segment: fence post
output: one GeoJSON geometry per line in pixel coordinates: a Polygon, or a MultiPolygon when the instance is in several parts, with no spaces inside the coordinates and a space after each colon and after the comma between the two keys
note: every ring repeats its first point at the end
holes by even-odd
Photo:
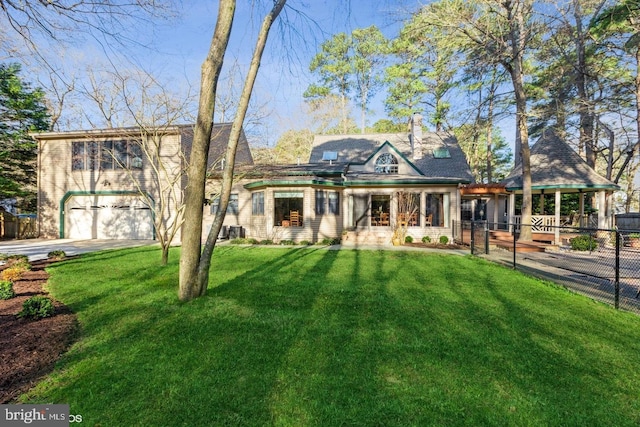
{"type": "Polygon", "coordinates": [[[615,242],[615,278],[614,303],[615,309],[619,309],[620,285],[619,278],[620,280],[620,233],[617,229],[615,232],[616,237],[615,242]]]}
{"type": "Polygon", "coordinates": [[[515,269],[516,269],[516,244],[517,240],[516,233],[516,228],[514,225],[513,230],[513,248],[512,246],[513,252],[513,263],[512,268],[515,269]]]}
{"type": "Polygon", "coordinates": [[[489,239],[490,231],[489,226],[487,221],[485,224],[485,237],[484,235],[485,241],[485,254],[489,255],[489,239]]]}
{"type": "Polygon", "coordinates": [[[475,235],[474,237],[475,231],[475,221],[472,220],[471,223],[471,234],[470,241],[471,251],[471,255],[474,255],[475,235]]]}

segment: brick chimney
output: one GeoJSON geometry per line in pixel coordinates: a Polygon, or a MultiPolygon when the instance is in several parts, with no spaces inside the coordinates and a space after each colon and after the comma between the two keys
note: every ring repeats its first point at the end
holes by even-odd
{"type": "Polygon", "coordinates": [[[422,114],[414,113],[410,121],[410,140],[412,148],[413,159],[416,160],[422,159],[423,155],[422,142],[422,114]]]}

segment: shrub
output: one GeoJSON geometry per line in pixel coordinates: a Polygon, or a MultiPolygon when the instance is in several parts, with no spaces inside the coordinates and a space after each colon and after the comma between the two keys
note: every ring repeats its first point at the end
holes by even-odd
{"type": "Polygon", "coordinates": [[[422,240],[423,243],[430,243],[432,239],[431,238],[430,236],[423,236],[421,240],[422,240]]]}
{"type": "Polygon", "coordinates": [[[267,239],[265,240],[261,240],[259,243],[259,244],[264,245],[272,245],[274,244],[273,240],[267,239]]]}
{"type": "Polygon", "coordinates": [[[412,243],[413,241],[413,237],[411,236],[406,236],[405,239],[405,243],[412,243]]]}
{"type": "Polygon", "coordinates": [[[66,257],[66,254],[64,250],[52,250],[54,251],[50,251],[47,255],[48,258],[58,259],[62,259],[66,257]]]}
{"type": "Polygon", "coordinates": [[[30,264],[21,262],[20,263],[12,265],[4,270],[0,274],[0,280],[14,282],[18,280],[23,276],[26,271],[30,270],[30,264]]]}
{"type": "Polygon", "coordinates": [[[252,245],[258,244],[259,243],[257,239],[253,238],[247,238],[247,243],[251,244],[252,245]]]}
{"type": "Polygon", "coordinates": [[[571,249],[578,251],[591,251],[597,248],[598,244],[597,240],[587,233],[582,235],[578,236],[571,239],[571,249]]]}
{"type": "Polygon", "coordinates": [[[304,245],[307,246],[312,245],[312,242],[307,240],[304,240],[299,242],[300,245],[304,245]]]}
{"type": "Polygon", "coordinates": [[[340,239],[338,238],[323,238],[322,240],[317,243],[320,245],[326,245],[330,246],[331,245],[335,245],[340,243],[340,239]]]}
{"type": "Polygon", "coordinates": [[[448,244],[449,240],[450,239],[446,236],[440,236],[439,239],[439,243],[442,244],[448,244]]]}
{"type": "Polygon", "coordinates": [[[9,281],[3,281],[5,280],[1,281],[0,282],[0,299],[2,300],[6,300],[14,297],[15,293],[13,287],[13,283],[9,281]]]}
{"type": "Polygon", "coordinates": [[[250,241],[253,239],[241,238],[235,238],[230,240],[230,244],[238,244],[236,245],[245,244],[254,244],[250,241]]]}
{"type": "Polygon", "coordinates": [[[54,312],[54,308],[52,300],[50,298],[40,295],[36,295],[26,300],[23,304],[22,312],[18,313],[18,317],[23,318],[38,319],[52,316],[54,312]]]}
{"type": "Polygon", "coordinates": [[[14,254],[12,255],[8,255],[6,258],[7,261],[15,264],[16,263],[25,262],[23,263],[28,263],[28,256],[20,254],[14,254]]]}
{"type": "Polygon", "coordinates": [[[289,240],[285,239],[280,241],[280,245],[293,245],[297,244],[292,240],[289,240]]]}

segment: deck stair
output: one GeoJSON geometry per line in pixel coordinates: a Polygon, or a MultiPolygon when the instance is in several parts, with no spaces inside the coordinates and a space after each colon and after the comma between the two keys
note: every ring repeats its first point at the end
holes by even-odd
{"type": "MultiPolygon", "coordinates": [[[[515,241],[515,249],[517,253],[534,252],[545,252],[549,248],[556,248],[553,244],[554,236],[548,233],[534,233],[532,235],[532,241],[523,242],[515,241]]],[[[509,231],[501,230],[489,230],[489,244],[492,246],[508,250],[513,252],[514,246],[513,236],[509,231]]]]}

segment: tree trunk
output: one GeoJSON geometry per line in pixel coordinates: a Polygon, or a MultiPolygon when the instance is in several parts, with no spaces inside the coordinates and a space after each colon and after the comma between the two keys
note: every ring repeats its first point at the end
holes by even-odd
{"type": "Polygon", "coordinates": [[[530,156],[528,137],[526,95],[524,85],[523,59],[526,42],[524,19],[524,6],[522,2],[516,2],[516,4],[509,3],[510,27],[509,36],[511,48],[513,53],[512,62],[505,65],[511,76],[516,99],[516,125],[519,137],[520,160],[522,167],[523,199],[521,215],[521,226],[519,241],[532,241],[531,223],[532,209],[532,190],[530,156]]]}
{"type": "Polygon", "coordinates": [[[206,289],[197,279],[200,258],[204,197],[208,154],[213,123],[216,89],[231,31],[236,4],[235,0],[220,0],[217,21],[208,55],[202,66],[200,96],[198,111],[191,152],[187,169],[188,184],[185,193],[184,222],[182,228],[182,249],[180,261],[179,286],[178,296],[180,300],[187,301],[203,295],[206,289]]]}
{"type": "MultiPolygon", "coordinates": [[[[180,268],[180,299],[186,301],[204,295],[208,286],[209,271],[216,240],[222,226],[229,201],[232,186],[236,151],[246,113],[262,56],[271,26],[286,3],[286,0],[277,0],[269,14],[264,19],[256,44],[252,60],[231,130],[225,155],[225,165],[219,207],[201,254],[202,215],[206,177],[206,156],[208,152],[213,116],[213,102],[215,98],[215,84],[219,75],[235,9],[235,1],[225,0],[234,5],[229,10],[228,18],[224,18],[226,34],[224,49],[220,51],[216,42],[217,25],[209,56],[203,67],[203,80],[196,133],[194,137],[194,150],[196,146],[196,136],[201,123],[201,110],[211,107],[202,118],[209,118],[206,149],[196,153],[202,157],[204,153],[205,163],[198,159],[197,166],[194,166],[193,149],[189,167],[190,172],[193,168],[194,174],[189,174],[189,184],[187,188],[187,195],[191,194],[191,199],[185,201],[185,220],[183,228],[183,245],[180,268]],[[206,89],[204,83],[212,73],[215,64],[215,80],[208,94],[210,98],[203,104],[202,99],[206,89]],[[189,246],[185,249],[185,229],[189,234],[189,246]],[[195,184],[192,188],[192,182],[195,178],[195,184]],[[219,57],[219,63],[215,61],[219,57]]],[[[204,140],[199,141],[199,148],[203,148],[204,140]]]]}
{"type": "Polygon", "coordinates": [[[212,255],[215,248],[215,244],[224,220],[232,189],[236,152],[248,106],[260,65],[261,58],[265,48],[271,26],[285,5],[286,0],[277,0],[269,13],[264,19],[256,43],[251,63],[245,82],[231,130],[225,155],[225,163],[219,207],[210,231],[207,237],[199,263],[197,279],[200,287],[204,292],[207,288],[212,255]]]}

